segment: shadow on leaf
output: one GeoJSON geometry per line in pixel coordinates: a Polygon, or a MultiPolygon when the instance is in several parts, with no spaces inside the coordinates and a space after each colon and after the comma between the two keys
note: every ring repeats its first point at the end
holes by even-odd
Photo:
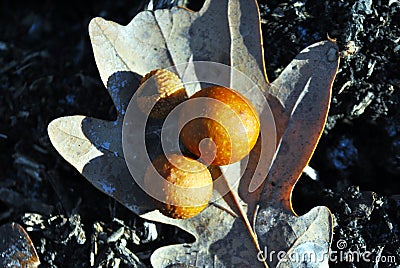
{"type": "Polygon", "coordinates": [[[138,87],[141,76],[132,72],[124,71],[122,72],[117,72],[110,76],[107,83],[107,89],[115,105],[118,115],[117,119],[113,122],[100,120],[86,117],[82,122],[82,131],[87,138],[102,154],[86,163],[83,169],[82,174],[97,188],[103,192],[119,201],[133,211],[139,214],[146,210],[153,209],[152,203],[147,195],[136,183],[130,174],[124,158],[122,146],[122,128],[123,118],[130,100],[138,87]]]}

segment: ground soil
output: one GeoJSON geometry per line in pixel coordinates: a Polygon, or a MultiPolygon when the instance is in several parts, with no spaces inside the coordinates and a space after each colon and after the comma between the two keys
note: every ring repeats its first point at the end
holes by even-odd
{"type": "MultiPolygon", "coordinates": [[[[79,114],[110,120],[115,119],[116,112],[101,82],[92,53],[87,28],[91,18],[101,16],[125,25],[142,8],[144,3],[120,1],[71,1],[44,1],[40,3],[19,1],[0,1],[0,224],[15,221],[27,229],[37,250],[43,267],[88,267],[91,263],[92,240],[104,241],[93,263],[97,266],[116,266],[116,259],[121,260],[120,267],[133,267],[139,263],[148,265],[151,252],[165,244],[187,241],[188,236],[172,227],[148,224],[115,201],[98,191],[72,167],[60,157],[50,143],[46,129],[49,122],[57,117],[79,114]],[[119,234],[122,227],[126,244],[122,244],[119,234]]],[[[317,205],[328,205],[335,217],[335,231],[332,250],[338,250],[339,242],[346,241],[346,248],[371,253],[371,260],[381,257],[381,262],[331,260],[330,267],[395,267],[400,264],[400,94],[400,2],[395,0],[305,1],[263,1],[260,5],[267,72],[271,82],[297,53],[308,45],[327,38],[335,38],[342,49],[352,40],[358,48],[356,53],[343,58],[333,88],[332,104],[326,128],[310,165],[319,173],[318,181],[303,175],[295,189],[293,205],[300,215],[317,205]],[[393,262],[384,261],[394,256],[393,262]]]]}

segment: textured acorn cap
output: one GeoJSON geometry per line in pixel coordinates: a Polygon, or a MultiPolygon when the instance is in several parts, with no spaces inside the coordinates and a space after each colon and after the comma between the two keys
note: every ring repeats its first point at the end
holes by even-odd
{"type": "Polygon", "coordinates": [[[155,118],[162,119],[166,117],[172,109],[182,102],[187,98],[186,92],[183,84],[180,78],[173,72],[163,69],[155,69],[145,75],[140,82],[137,102],[140,109],[143,113],[149,114],[150,117],[155,118]]]}
{"type": "Polygon", "coordinates": [[[157,207],[163,214],[169,217],[177,219],[187,219],[195,216],[207,207],[208,203],[212,196],[213,183],[211,175],[209,171],[205,165],[193,159],[177,154],[171,154],[167,156],[161,155],[154,160],[151,166],[147,168],[144,179],[146,190],[154,199],[157,207]]]}

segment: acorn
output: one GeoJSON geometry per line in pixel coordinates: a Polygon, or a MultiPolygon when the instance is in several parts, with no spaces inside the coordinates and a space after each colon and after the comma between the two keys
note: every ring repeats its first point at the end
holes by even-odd
{"type": "Polygon", "coordinates": [[[140,81],[137,101],[139,108],[143,113],[148,114],[151,118],[164,119],[172,109],[182,102],[187,99],[185,88],[180,78],[173,72],[163,69],[155,69],[145,75],[140,81]]]}
{"type": "Polygon", "coordinates": [[[156,207],[166,216],[176,219],[187,219],[195,216],[207,207],[212,195],[213,185],[211,174],[205,165],[193,159],[177,154],[170,154],[166,156],[162,155],[158,156],[147,169],[144,178],[144,183],[147,193],[151,195],[155,201],[156,207]]]}
{"type": "Polygon", "coordinates": [[[248,155],[256,143],[260,130],[260,123],[258,113],[250,101],[245,97],[239,93],[231,89],[220,86],[212,86],[199,91],[189,98],[183,105],[179,118],[180,138],[184,146],[192,153],[198,157],[207,164],[220,166],[230,164],[239,161],[248,155]]]}

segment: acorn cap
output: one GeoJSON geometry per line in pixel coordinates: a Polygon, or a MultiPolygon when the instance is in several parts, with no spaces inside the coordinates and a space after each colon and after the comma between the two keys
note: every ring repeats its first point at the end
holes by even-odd
{"type": "Polygon", "coordinates": [[[155,69],[145,75],[142,79],[139,85],[139,89],[137,101],[140,110],[144,113],[149,114],[150,117],[159,119],[163,119],[168,115],[170,111],[187,98],[186,92],[183,84],[180,78],[173,72],[163,69],[155,69]]]}

